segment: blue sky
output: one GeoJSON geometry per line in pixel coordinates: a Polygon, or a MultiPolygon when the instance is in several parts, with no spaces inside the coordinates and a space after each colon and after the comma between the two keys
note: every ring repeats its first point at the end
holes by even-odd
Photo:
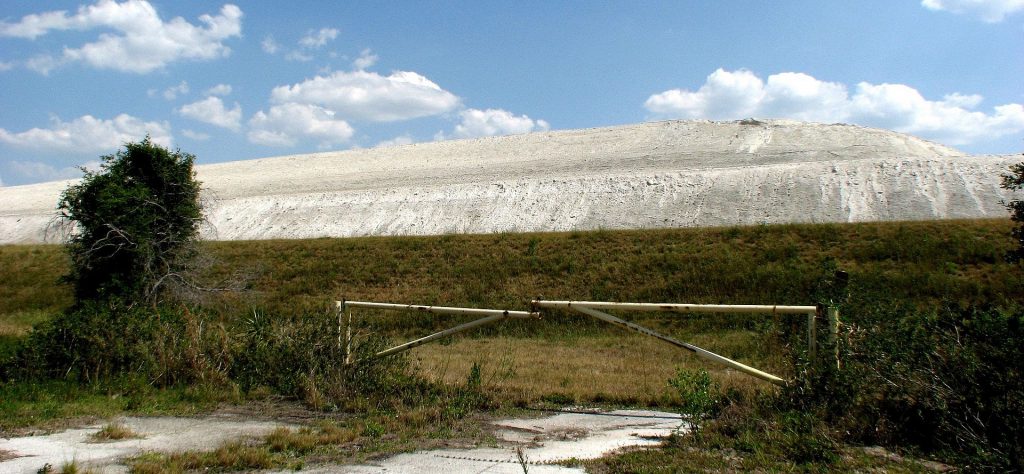
{"type": "Polygon", "coordinates": [[[906,132],[974,153],[1019,153],[1024,146],[1024,0],[949,0],[584,2],[580,1],[366,2],[105,0],[96,2],[46,1],[0,2],[0,184],[9,186],[79,176],[78,166],[95,167],[99,157],[148,133],[157,142],[193,153],[203,163],[332,150],[537,131],[605,126],[674,118],[736,119],[750,117],[854,123],[906,132]]]}

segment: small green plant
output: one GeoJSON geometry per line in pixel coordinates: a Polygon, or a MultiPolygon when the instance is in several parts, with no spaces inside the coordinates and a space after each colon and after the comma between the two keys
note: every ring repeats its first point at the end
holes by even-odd
{"type": "Polygon", "coordinates": [[[474,391],[480,391],[482,384],[482,370],[481,366],[478,362],[474,362],[467,377],[466,386],[467,390],[474,391]]]}
{"type": "Polygon", "coordinates": [[[380,438],[386,433],[386,429],[383,425],[372,420],[368,420],[365,424],[363,430],[363,435],[372,438],[380,438]]]}
{"type": "Polygon", "coordinates": [[[714,416],[720,404],[721,398],[717,385],[711,378],[709,373],[704,368],[693,371],[682,369],[678,370],[676,376],[668,381],[668,385],[674,389],[681,399],[679,409],[681,414],[688,418],[695,429],[700,422],[714,416]]]}

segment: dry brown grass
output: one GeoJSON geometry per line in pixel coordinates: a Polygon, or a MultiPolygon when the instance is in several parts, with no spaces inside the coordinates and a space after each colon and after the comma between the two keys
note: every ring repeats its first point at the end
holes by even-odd
{"type": "Polygon", "coordinates": [[[143,436],[135,432],[129,427],[121,423],[115,422],[111,422],[106,425],[100,430],[90,436],[91,442],[108,442],[140,438],[143,436]]]}
{"type": "MultiPolygon", "coordinates": [[[[545,399],[583,403],[591,402],[654,406],[674,403],[678,396],[669,389],[667,382],[680,369],[706,368],[723,390],[735,389],[748,394],[764,390],[773,390],[771,385],[738,372],[700,360],[691,353],[646,336],[624,333],[561,339],[518,338],[508,337],[460,338],[446,345],[436,344],[423,346],[412,351],[412,358],[427,377],[451,384],[463,384],[474,363],[481,365],[484,390],[511,403],[527,403],[545,399]]],[[[690,338],[690,342],[724,355],[744,352],[760,337],[747,331],[714,335],[700,335],[690,338]]],[[[740,361],[754,364],[763,370],[785,377],[790,373],[780,356],[760,365],[739,356],[740,361]]]]}

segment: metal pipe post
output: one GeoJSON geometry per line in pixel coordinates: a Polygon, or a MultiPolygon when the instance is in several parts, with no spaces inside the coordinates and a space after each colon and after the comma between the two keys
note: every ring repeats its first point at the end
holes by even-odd
{"type": "Polygon", "coordinates": [[[807,330],[808,346],[808,354],[809,360],[814,361],[816,357],[816,320],[818,315],[818,311],[812,313],[808,313],[808,326],[807,330]]]}
{"type": "Polygon", "coordinates": [[[829,306],[827,310],[830,328],[830,343],[832,344],[834,351],[834,356],[837,369],[841,369],[841,364],[839,342],[839,330],[840,322],[838,309],[834,306],[829,306]]]}

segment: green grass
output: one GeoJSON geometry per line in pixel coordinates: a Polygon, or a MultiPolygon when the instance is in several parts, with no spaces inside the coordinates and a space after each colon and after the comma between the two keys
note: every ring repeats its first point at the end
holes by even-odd
{"type": "Polygon", "coordinates": [[[143,381],[132,380],[112,381],[102,386],[84,386],[75,381],[58,380],[32,382],[0,382],[0,436],[8,436],[25,426],[46,430],[62,428],[67,421],[78,419],[110,418],[125,413],[141,415],[193,415],[212,410],[221,402],[241,402],[240,396],[221,387],[206,387],[201,385],[186,387],[157,389],[151,387],[143,381]]]}
{"type": "MultiPolygon", "coordinates": [[[[337,299],[381,301],[522,309],[531,297],[654,302],[812,304],[822,275],[822,261],[831,260],[848,272],[860,291],[926,305],[942,301],[1001,304],[1024,296],[1024,277],[1001,259],[1010,246],[1008,219],[851,224],[791,225],[722,228],[522,234],[463,235],[229,242],[208,242],[203,245],[218,262],[202,277],[212,286],[243,278],[249,292],[208,297],[205,310],[236,320],[257,307],[269,314],[284,315],[324,311],[337,299]]],[[[56,283],[67,266],[60,247],[52,246],[0,246],[0,273],[6,276],[0,288],[0,323],[20,332],[32,322],[19,315],[30,313],[40,317],[57,312],[71,302],[70,287],[56,283]]],[[[396,326],[429,324],[425,316],[404,317],[396,326]]]]}

